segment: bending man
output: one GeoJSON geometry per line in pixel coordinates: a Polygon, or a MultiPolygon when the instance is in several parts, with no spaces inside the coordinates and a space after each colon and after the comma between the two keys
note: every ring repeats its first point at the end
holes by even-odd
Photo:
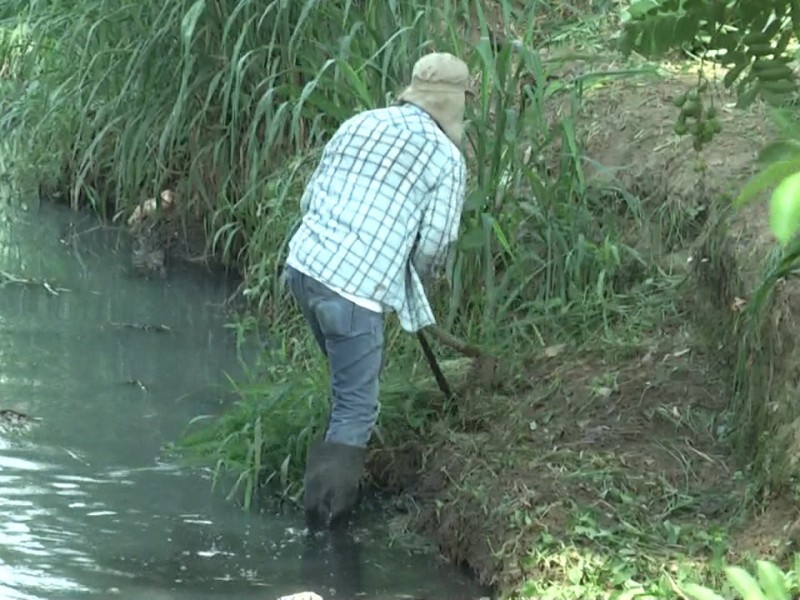
{"type": "Polygon", "coordinates": [[[456,240],[465,196],[466,166],[460,150],[469,74],[466,63],[447,53],[432,53],[421,58],[414,66],[411,82],[394,106],[362,112],[346,121],[327,144],[301,199],[302,223],[290,242],[285,275],[288,284],[331,369],[332,410],[324,439],[313,443],[307,456],[305,510],[311,528],[329,526],[348,514],[356,503],[368,443],[379,414],[379,374],[382,361],[384,313],[395,312],[403,329],[411,333],[436,322],[423,285],[441,274],[450,245],[456,240]]]}

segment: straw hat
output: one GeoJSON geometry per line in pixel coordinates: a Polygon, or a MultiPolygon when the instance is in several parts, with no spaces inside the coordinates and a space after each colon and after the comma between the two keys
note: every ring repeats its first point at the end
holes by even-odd
{"type": "Polygon", "coordinates": [[[469,83],[469,70],[464,62],[450,53],[431,53],[419,59],[414,65],[411,84],[399,95],[398,100],[415,105],[429,113],[449,138],[456,146],[460,146],[464,130],[465,96],[469,83]]]}

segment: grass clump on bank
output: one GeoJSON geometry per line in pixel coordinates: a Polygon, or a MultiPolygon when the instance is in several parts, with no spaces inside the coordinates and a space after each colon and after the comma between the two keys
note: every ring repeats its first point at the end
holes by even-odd
{"type": "MultiPolygon", "coordinates": [[[[259,504],[262,489],[288,500],[298,497],[307,442],[325,427],[326,378],[314,343],[282,293],[279,279],[285,243],[298,216],[299,195],[322,146],[337,125],[358,110],[386,104],[409,78],[414,61],[428,49],[451,51],[465,58],[476,76],[477,99],[469,109],[468,146],[470,185],[460,243],[450,268],[450,286],[436,297],[440,324],[501,357],[508,376],[492,394],[476,390],[454,405],[443,405],[425,384],[426,368],[415,341],[389,320],[382,415],[371,461],[373,482],[388,490],[417,489],[418,510],[410,510],[412,527],[429,535],[449,558],[472,565],[482,580],[538,598],[601,597],[627,588],[666,598],[672,581],[694,578],[703,559],[719,559],[725,536],[713,528],[728,521],[742,495],[726,478],[733,470],[716,446],[721,406],[704,396],[711,364],[686,338],[681,278],[668,275],[636,243],[655,211],[621,186],[598,183],[587,171],[579,114],[591,87],[614,81],[606,72],[550,80],[562,61],[536,51],[538,4],[523,9],[510,2],[319,2],[259,4],[251,1],[196,0],[168,3],[97,0],[74,5],[6,3],[24,17],[27,52],[15,58],[16,93],[2,99],[4,129],[10,129],[19,182],[57,191],[75,208],[89,206],[106,219],[169,186],[184,221],[203,223],[210,247],[245,276],[243,291],[253,321],[267,324],[274,346],[258,358],[243,381],[230,382],[236,400],[225,415],[195,422],[176,449],[215,468],[215,475],[247,509],[259,504]],[[517,30],[519,41],[494,47],[489,36],[498,21],[517,30]]],[[[679,239],[688,221],[671,215],[662,239],[679,239]]],[[[632,77],[636,69],[614,69],[615,77],[632,77]]]]}

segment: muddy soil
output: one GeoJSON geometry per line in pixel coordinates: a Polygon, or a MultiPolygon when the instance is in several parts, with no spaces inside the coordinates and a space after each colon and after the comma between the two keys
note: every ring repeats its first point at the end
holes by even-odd
{"type": "Polygon", "coordinates": [[[414,530],[435,540],[446,558],[470,566],[482,582],[509,590],[546,567],[530,564],[530,551],[541,545],[544,534],[560,539],[573,539],[576,532],[575,510],[590,512],[598,530],[610,532],[631,527],[647,531],[666,519],[702,527],[704,522],[730,517],[738,508],[740,490],[731,476],[735,470],[726,447],[716,439],[728,387],[712,357],[684,323],[672,323],[627,357],[569,353],[539,358],[527,369],[528,385],[512,397],[478,394],[462,399],[461,411],[469,417],[469,426],[454,431],[453,420],[443,423],[430,446],[407,444],[399,449],[385,449],[373,456],[373,474],[382,486],[414,494],[415,508],[408,519],[414,530]]]}
{"type": "MultiPolygon", "coordinates": [[[[683,309],[679,316],[658,322],[625,352],[612,355],[569,352],[538,359],[524,369],[529,384],[511,394],[472,394],[461,406],[468,427],[448,419],[427,441],[377,450],[370,459],[372,480],[386,489],[408,493],[413,500],[404,524],[436,541],[444,557],[472,568],[481,582],[509,590],[532,578],[567,579],[563,564],[546,559],[535,550],[550,543],[581,542],[606,553],[643,552],[646,545],[667,564],[671,556],[692,547],[697,556],[710,556],[712,542],[671,540],[665,525],[695,532],[725,528],[733,532],[725,550],[732,559],[755,551],[761,556],[780,556],[794,540],[798,514],[792,504],[776,502],[753,521],[742,514],[747,492],[724,438],[732,378],[725,354],[696,305],[698,288],[689,277],[674,300],[683,309]],[[611,539],[630,539],[632,530],[640,532],[641,546],[616,547],[611,539]]],[[[605,81],[586,95],[578,123],[579,136],[585,146],[587,174],[595,187],[624,189],[640,199],[650,225],[632,230],[629,242],[650,260],[673,272],[689,272],[692,261],[702,261],[697,244],[717,207],[729,200],[755,171],[754,158],[771,131],[763,106],[744,111],[732,108],[733,98],[721,94],[716,101],[724,130],[700,154],[694,152],[690,138],[679,138],[672,133],[677,113],[671,99],[697,80],[694,74],[667,73],[664,77],[605,81]]],[[[754,209],[750,243],[763,253],[773,241],[767,232],[764,209],[754,209]]],[[[736,310],[724,299],[715,310],[736,310]]],[[[570,73],[580,73],[580,65],[570,65],[570,73]]]]}

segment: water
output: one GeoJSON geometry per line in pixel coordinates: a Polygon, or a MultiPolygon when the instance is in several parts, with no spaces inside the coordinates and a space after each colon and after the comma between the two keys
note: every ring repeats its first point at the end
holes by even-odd
{"type": "Polygon", "coordinates": [[[164,443],[174,439],[192,416],[221,410],[218,390],[225,385],[224,373],[237,373],[236,348],[220,306],[232,291],[232,283],[198,270],[173,271],[167,280],[145,280],[127,274],[127,246],[118,246],[117,235],[57,207],[44,206],[26,211],[0,205],[0,282],[11,276],[29,281],[8,283],[0,288],[0,409],[13,409],[42,419],[29,432],[0,435],[0,598],[8,600],[87,598],[185,599],[229,598],[262,600],[308,589],[334,597],[392,598],[396,597],[477,598],[484,593],[462,574],[428,556],[411,554],[389,545],[379,514],[359,526],[340,552],[331,553],[331,540],[307,543],[301,514],[269,515],[245,514],[219,494],[211,495],[208,478],[198,471],[180,470],[157,461],[164,443]],[[165,324],[172,331],[160,333],[117,327],[115,323],[165,324]],[[69,222],[74,220],[75,243],[62,243],[69,222]]]}

